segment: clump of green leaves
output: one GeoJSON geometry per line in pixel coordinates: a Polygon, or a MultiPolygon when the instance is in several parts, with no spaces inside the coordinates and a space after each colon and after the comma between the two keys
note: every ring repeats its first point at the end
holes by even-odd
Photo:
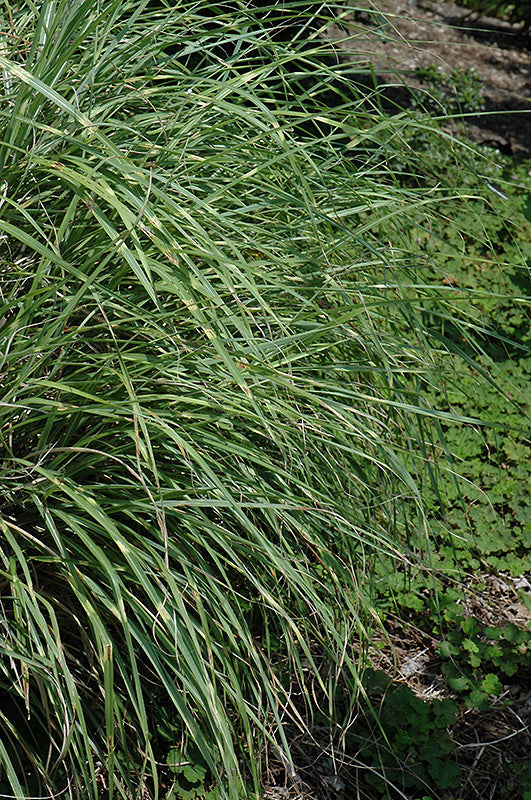
{"type": "Polygon", "coordinates": [[[217,785],[209,786],[208,781],[209,770],[197,748],[190,744],[185,749],[175,746],[171,747],[166,757],[166,764],[171,780],[171,785],[165,796],[165,800],[219,800],[222,796],[217,785]]]}
{"type": "Polygon", "coordinates": [[[519,22],[523,23],[525,31],[531,26],[531,4],[530,0],[519,0],[512,2],[505,0],[460,0],[459,4],[466,7],[479,14],[487,16],[495,16],[510,22],[518,23],[519,22]]]}
{"type": "Polygon", "coordinates": [[[520,763],[516,764],[509,764],[505,765],[504,770],[508,777],[508,789],[503,791],[502,798],[511,798],[517,796],[519,800],[531,800],[531,759],[527,758],[520,763]]]}
{"type": "MultiPolygon", "coordinates": [[[[447,306],[442,315],[425,304],[426,324],[452,344],[455,354],[455,381],[436,380],[424,389],[427,402],[471,421],[457,424],[442,422],[442,431],[453,461],[453,467],[466,481],[455,480],[446,472],[436,490],[428,482],[424,484],[424,495],[431,505],[430,526],[438,545],[432,551],[433,565],[444,573],[458,575],[468,570],[506,570],[516,577],[526,571],[531,551],[530,503],[531,457],[529,383],[531,376],[530,336],[531,258],[531,231],[526,188],[529,182],[528,164],[516,165],[502,155],[470,147],[467,152],[484,187],[472,193],[469,202],[456,206],[452,201],[447,204],[447,218],[451,224],[393,233],[397,247],[416,254],[419,279],[436,261],[447,306]],[[467,302],[468,331],[457,331],[452,323],[456,307],[467,302]],[[480,286],[471,303],[470,293],[480,286]]],[[[382,563],[378,567],[382,592],[420,613],[426,606],[427,596],[422,590],[422,572],[413,568],[405,575],[388,574],[391,566],[382,563]]],[[[437,153],[428,136],[416,135],[411,141],[425,154],[427,171],[433,167],[434,188],[442,173],[450,183],[459,180],[447,152],[437,153]],[[437,163],[443,171],[436,177],[437,163]]],[[[409,186],[415,179],[407,165],[407,149],[396,160],[400,180],[409,186]]],[[[433,453],[436,463],[447,463],[447,452],[433,453]]]]}
{"type": "Polygon", "coordinates": [[[485,106],[481,78],[473,68],[455,68],[448,72],[438,65],[433,64],[419,69],[415,73],[415,77],[422,85],[422,90],[416,89],[411,91],[411,103],[413,108],[417,107],[435,115],[452,115],[466,113],[476,113],[482,111],[485,106]]]}
{"type": "MultiPolygon", "coordinates": [[[[429,526],[433,536],[430,557],[434,570],[431,590],[426,584],[423,566],[415,563],[397,569],[392,560],[383,556],[374,562],[374,591],[383,615],[389,608],[402,619],[411,619],[434,635],[444,637],[440,647],[444,674],[459,706],[487,710],[514,676],[529,669],[529,631],[513,625],[486,627],[475,620],[462,618],[470,574],[508,572],[514,577],[527,573],[531,551],[530,526],[531,440],[529,435],[531,362],[530,357],[531,240],[528,161],[518,165],[500,154],[470,145],[466,156],[474,165],[471,173],[481,176],[483,188],[473,187],[468,204],[447,203],[446,227],[411,228],[406,234],[387,228],[386,233],[404,253],[415,253],[419,281],[435,263],[440,267],[441,294],[449,302],[442,316],[425,305],[426,323],[452,344],[455,355],[455,381],[437,380],[424,391],[429,405],[457,413],[469,421],[456,424],[442,420],[441,427],[448,450],[432,453],[433,463],[448,463],[448,453],[452,453],[452,470],[466,479],[462,482],[446,472],[436,487],[428,481],[423,483],[423,496],[429,499],[429,526]],[[468,308],[469,330],[463,334],[452,326],[456,306],[471,299],[470,291],[479,288],[468,308]]],[[[402,186],[413,186],[418,179],[408,160],[408,146],[425,153],[426,175],[433,176],[430,185],[434,191],[441,177],[451,183],[460,182],[448,150],[436,147],[434,138],[413,125],[393,163],[402,186]]],[[[507,797],[518,790],[518,778],[507,774],[507,797]]],[[[422,548],[422,533],[410,526],[410,541],[422,548]]],[[[520,589],[520,601],[529,608],[531,597],[520,589]]],[[[521,795],[528,789],[524,770],[521,795]]]]}
{"type": "Polygon", "coordinates": [[[466,113],[476,113],[482,111],[485,106],[481,78],[473,68],[454,68],[448,72],[438,65],[433,64],[417,70],[414,75],[422,85],[422,90],[416,89],[411,92],[411,103],[413,108],[418,107],[429,113],[436,115],[452,115],[466,113]]]}
{"type": "Polygon", "coordinates": [[[475,618],[467,616],[459,616],[459,606],[447,605],[443,612],[444,619],[451,624],[445,637],[439,646],[439,653],[444,659],[443,672],[451,689],[462,694],[466,694],[465,705],[483,710],[488,708],[491,696],[501,694],[503,680],[514,675],[520,670],[527,670],[531,665],[531,630],[511,623],[498,626],[482,626],[475,618]]]}
{"type": "Polygon", "coordinates": [[[455,747],[447,730],[457,719],[458,705],[450,699],[436,700],[428,702],[416,696],[408,686],[395,683],[381,671],[368,670],[364,676],[364,684],[367,694],[367,704],[362,717],[358,718],[348,738],[349,745],[358,750],[358,759],[368,766],[364,779],[367,784],[377,790],[379,798],[394,796],[390,787],[397,787],[409,796],[418,792],[426,795],[430,790],[437,793],[459,787],[460,768],[452,757],[455,747]]]}

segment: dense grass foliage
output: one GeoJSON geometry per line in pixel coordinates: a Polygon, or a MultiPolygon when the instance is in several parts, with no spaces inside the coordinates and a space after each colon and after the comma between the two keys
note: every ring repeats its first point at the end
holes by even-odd
{"type": "MultiPolygon", "coordinates": [[[[423,186],[418,155],[407,144],[412,127],[420,136],[432,129],[426,119],[384,118],[375,98],[360,95],[317,31],[325,22],[312,13],[292,41],[285,41],[276,10],[253,4],[142,3],[45,0],[40,7],[14,2],[2,11],[6,36],[0,45],[1,285],[1,589],[3,634],[0,663],[0,793],[86,798],[143,791],[166,797],[165,759],[172,746],[194,746],[211,786],[217,782],[236,798],[243,779],[257,788],[264,743],[290,756],[284,723],[300,714],[311,724],[310,675],[322,698],[333,736],[342,737],[352,708],[336,701],[337,686],[348,685],[355,701],[360,657],[376,615],[368,591],[375,553],[411,563],[430,551],[423,486],[437,486],[439,453],[448,454],[440,423],[457,417],[428,399],[427,389],[454,367],[451,342],[433,321],[447,319],[470,340],[469,303],[457,308],[439,274],[394,244],[385,231],[424,230],[443,213],[449,198],[467,204],[472,188],[423,186]],[[389,166],[400,154],[401,180],[389,166]]],[[[467,151],[433,129],[440,151],[466,169],[467,151]]]]}

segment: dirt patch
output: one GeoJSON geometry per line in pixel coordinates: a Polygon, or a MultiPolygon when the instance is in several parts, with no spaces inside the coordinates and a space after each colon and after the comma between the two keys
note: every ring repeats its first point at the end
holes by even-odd
{"type": "Polygon", "coordinates": [[[531,36],[523,32],[520,26],[487,17],[479,17],[454,4],[429,0],[379,0],[375,3],[367,3],[367,12],[358,11],[346,18],[344,28],[333,25],[328,34],[337,42],[341,60],[354,62],[362,68],[364,60],[371,64],[378,82],[391,104],[407,107],[411,89],[418,89],[420,84],[415,73],[419,70],[435,64],[448,74],[455,70],[473,69],[481,79],[485,110],[481,115],[464,116],[462,122],[469,137],[477,143],[495,147],[504,153],[526,158],[531,156],[531,36]]]}

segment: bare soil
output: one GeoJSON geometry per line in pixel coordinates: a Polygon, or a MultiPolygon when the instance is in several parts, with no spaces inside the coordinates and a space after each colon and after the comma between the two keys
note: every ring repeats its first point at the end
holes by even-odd
{"type": "Polygon", "coordinates": [[[367,12],[357,12],[346,18],[344,27],[334,26],[329,30],[330,37],[337,41],[341,59],[362,65],[365,57],[375,71],[378,83],[385,86],[390,101],[403,106],[408,104],[408,89],[419,87],[415,72],[419,69],[435,64],[445,71],[474,69],[481,79],[486,114],[464,117],[463,124],[469,137],[477,143],[495,147],[503,153],[524,158],[531,157],[531,36],[518,25],[487,17],[481,17],[455,4],[433,0],[366,0],[367,12]]]}

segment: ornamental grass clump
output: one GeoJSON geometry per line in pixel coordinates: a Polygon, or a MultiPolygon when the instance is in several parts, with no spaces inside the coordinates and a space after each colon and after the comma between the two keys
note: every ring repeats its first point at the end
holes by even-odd
{"type": "Polygon", "coordinates": [[[1,514],[0,793],[20,797],[165,796],[164,763],[170,747],[192,743],[213,784],[236,798],[242,781],[259,786],[261,754],[266,743],[290,759],[285,723],[291,714],[311,725],[311,699],[302,692],[295,705],[290,692],[314,678],[335,736],[348,722],[335,700],[336,688],[345,678],[355,697],[361,654],[376,615],[370,600],[370,560],[380,551],[411,559],[410,538],[424,536],[422,481],[437,479],[431,456],[439,450],[437,412],[421,399],[423,382],[436,380],[447,361],[444,341],[425,328],[426,313],[448,315],[450,290],[430,285],[404,252],[388,246],[381,227],[402,230],[437,213],[445,191],[403,188],[389,167],[400,148],[400,132],[406,118],[386,119],[372,97],[359,95],[319,33],[327,19],[308,19],[307,33],[286,43],[262,8],[234,2],[230,11],[207,4],[46,0],[39,7],[16,2],[4,7],[0,62],[1,270],[1,514]]]}

